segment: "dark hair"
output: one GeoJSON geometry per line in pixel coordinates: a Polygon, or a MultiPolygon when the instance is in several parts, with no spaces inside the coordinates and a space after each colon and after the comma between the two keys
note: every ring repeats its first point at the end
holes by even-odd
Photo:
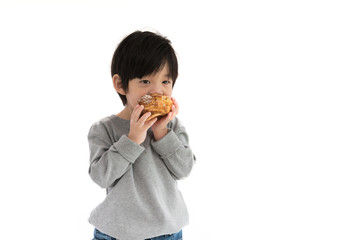
{"type": "MultiPolygon", "coordinates": [[[[127,92],[128,88],[128,84],[131,79],[143,77],[162,70],[166,63],[168,63],[169,69],[169,74],[173,82],[172,87],[174,85],[178,75],[178,65],[177,58],[169,40],[161,35],[146,31],[143,32],[139,31],[135,31],[122,40],[115,51],[112,59],[111,68],[111,73],[112,77],[116,74],[120,75],[123,89],[127,92]]],[[[126,105],[127,101],[126,96],[118,93],[124,105],[126,105]]]]}

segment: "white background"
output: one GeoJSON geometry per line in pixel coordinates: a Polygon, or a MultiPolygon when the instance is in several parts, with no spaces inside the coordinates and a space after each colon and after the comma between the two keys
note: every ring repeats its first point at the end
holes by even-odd
{"type": "Polygon", "coordinates": [[[88,1],[7,1],[0,3],[0,38],[1,170],[0,239],[91,239],[93,228],[87,221],[90,211],[105,197],[105,191],[92,182],[88,174],[89,156],[87,134],[92,123],[101,118],[120,111],[123,105],[112,87],[110,72],[110,64],[113,51],[124,36],[136,30],[157,30],[171,40],[179,58],[179,75],[173,95],[180,103],[179,117],[185,125],[190,136],[190,144],[197,157],[197,162],[190,177],[178,183],[190,211],[190,225],[184,228],[184,239],[360,239],[360,209],[360,152],[360,93],[359,75],[360,58],[360,10],[355,1],[164,1],[88,1]]]}

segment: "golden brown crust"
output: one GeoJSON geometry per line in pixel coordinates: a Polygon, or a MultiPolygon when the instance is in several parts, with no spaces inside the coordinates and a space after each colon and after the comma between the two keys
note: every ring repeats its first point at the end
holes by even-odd
{"type": "Polygon", "coordinates": [[[141,114],[141,116],[147,112],[151,112],[152,114],[147,120],[147,121],[157,117],[163,116],[168,114],[171,110],[172,105],[173,103],[170,97],[158,94],[151,94],[149,95],[145,95],[138,100],[139,104],[144,106],[144,108],[141,114]]]}

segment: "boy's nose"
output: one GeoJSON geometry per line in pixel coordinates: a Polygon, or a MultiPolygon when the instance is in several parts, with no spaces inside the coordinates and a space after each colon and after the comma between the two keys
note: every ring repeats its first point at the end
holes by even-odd
{"type": "Polygon", "coordinates": [[[155,86],[150,90],[150,94],[156,93],[157,94],[161,94],[162,96],[163,92],[160,86],[155,86]]]}

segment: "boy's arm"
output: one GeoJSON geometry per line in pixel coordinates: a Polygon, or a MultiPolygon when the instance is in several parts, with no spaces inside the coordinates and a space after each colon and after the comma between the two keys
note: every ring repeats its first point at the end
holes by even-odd
{"type": "Polygon", "coordinates": [[[186,177],[189,175],[196,160],[196,159],[189,146],[188,136],[186,132],[184,127],[181,126],[177,118],[175,120],[175,127],[168,132],[164,137],[157,141],[152,141],[152,145],[155,150],[161,157],[169,170],[176,179],[181,179],[186,177]]]}
{"type": "Polygon", "coordinates": [[[121,136],[117,142],[113,143],[107,133],[106,127],[100,123],[94,125],[91,129],[88,136],[90,151],[90,161],[89,174],[93,181],[103,188],[108,188],[127,171],[144,150],[144,148],[130,140],[126,135],[121,136]]]}

